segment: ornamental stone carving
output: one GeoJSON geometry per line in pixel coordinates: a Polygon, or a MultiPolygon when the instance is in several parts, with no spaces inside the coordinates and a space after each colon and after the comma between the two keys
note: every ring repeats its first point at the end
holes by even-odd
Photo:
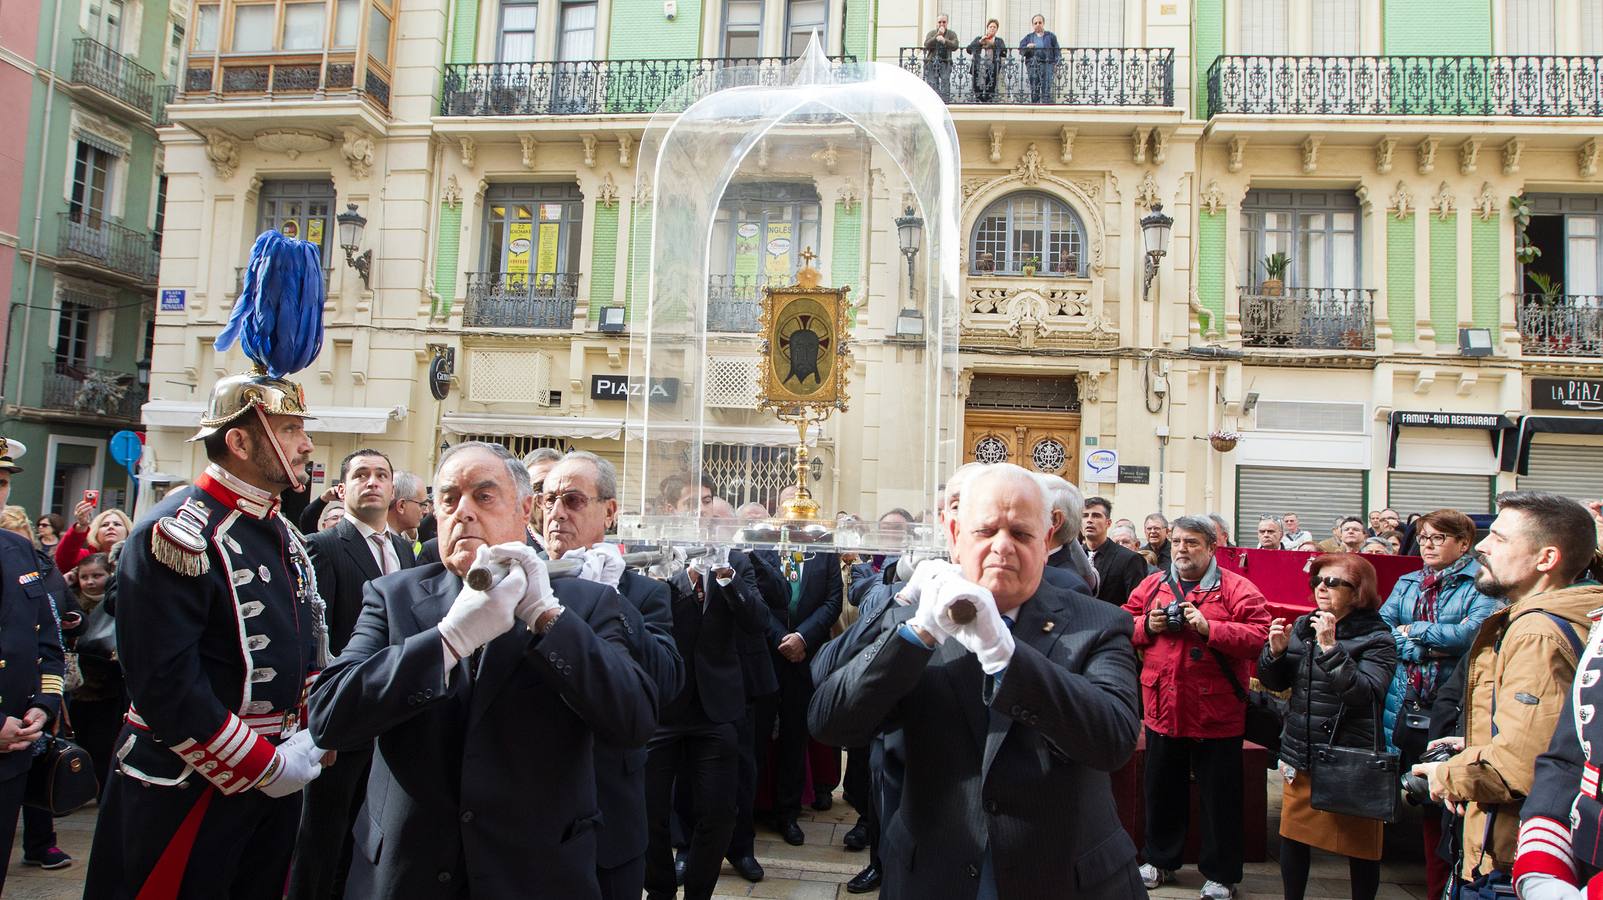
{"type": "Polygon", "coordinates": [[[365,180],[370,176],[376,148],[374,140],[365,133],[355,129],[345,129],[341,151],[354,177],[360,180],[365,180]]]}
{"type": "Polygon", "coordinates": [[[293,130],[260,131],[255,137],[253,142],[258,149],[264,152],[284,154],[294,161],[302,152],[316,152],[328,149],[332,145],[332,141],[323,135],[312,132],[293,130]]]}
{"type": "Polygon", "coordinates": [[[206,134],[207,148],[207,157],[213,166],[219,179],[225,181],[231,179],[237,168],[239,161],[239,145],[232,137],[220,132],[213,131],[206,134]]]}
{"type": "Polygon", "coordinates": [[[1031,142],[1022,156],[1019,165],[1015,168],[1014,173],[1025,185],[1032,186],[1038,185],[1047,172],[1045,168],[1041,154],[1036,143],[1031,142]]]}

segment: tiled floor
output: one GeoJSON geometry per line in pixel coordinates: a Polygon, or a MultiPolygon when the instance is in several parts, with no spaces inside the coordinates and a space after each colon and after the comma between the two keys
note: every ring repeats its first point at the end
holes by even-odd
{"type": "MultiPolygon", "coordinates": [[[[872,897],[876,894],[850,895],[844,885],[867,861],[867,853],[848,853],[839,842],[856,820],[855,812],[837,795],[834,809],[820,813],[808,811],[801,824],[808,842],[799,848],[787,845],[775,833],[759,828],[757,854],[767,871],[766,880],[752,885],[732,873],[727,867],[719,882],[717,898],[755,897],[794,900],[842,900],[849,897],[872,897]]],[[[4,892],[5,900],[66,900],[80,897],[95,815],[94,806],[56,821],[59,846],[78,859],[74,866],[52,872],[20,866],[20,849],[13,851],[4,892]]],[[[1419,854],[1406,845],[1406,835],[1398,833],[1402,843],[1383,865],[1380,900],[1427,900],[1419,854]]],[[[1316,856],[1307,900],[1336,900],[1348,897],[1346,862],[1330,856],[1316,856]]],[[[1272,861],[1249,864],[1240,897],[1261,899],[1281,896],[1278,866],[1272,861]]],[[[1151,893],[1156,898],[1195,898],[1203,880],[1194,867],[1182,871],[1177,882],[1151,893]]],[[[1279,786],[1270,782],[1270,834],[1278,827],[1279,786]]]]}

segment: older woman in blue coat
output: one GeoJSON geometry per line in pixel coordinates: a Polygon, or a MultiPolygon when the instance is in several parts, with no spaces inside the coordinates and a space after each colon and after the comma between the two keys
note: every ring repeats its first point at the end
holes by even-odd
{"type": "MultiPolygon", "coordinates": [[[[1400,578],[1379,614],[1393,632],[1399,659],[1386,699],[1385,726],[1389,744],[1403,753],[1405,766],[1418,758],[1426,745],[1426,731],[1417,725],[1428,724],[1429,708],[1438,688],[1449,679],[1461,656],[1468,650],[1483,621],[1497,608],[1500,602],[1476,590],[1473,580],[1480,569],[1471,552],[1475,537],[1475,524],[1461,511],[1446,509],[1431,512],[1417,521],[1416,536],[1425,568],[1400,578]]],[[[1427,880],[1439,896],[1447,876],[1447,864],[1436,853],[1442,824],[1439,815],[1424,815],[1427,880]]]]}

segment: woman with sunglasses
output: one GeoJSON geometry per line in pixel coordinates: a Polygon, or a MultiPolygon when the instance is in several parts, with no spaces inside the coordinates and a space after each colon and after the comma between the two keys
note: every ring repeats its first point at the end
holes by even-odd
{"type": "Polygon", "coordinates": [[[1290,625],[1283,617],[1274,619],[1258,663],[1258,676],[1265,689],[1292,691],[1282,735],[1280,761],[1285,780],[1280,828],[1282,881],[1286,900],[1301,900],[1305,896],[1313,846],[1348,858],[1353,900],[1374,900],[1379,886],[1383,828],[1382,821],[1319,811],[1311,806],[1310,744],[1368,748],[1374,745],[1381,703],[1395,666],[1396,649],[1378,609],[1377,575],[1371,564],[1355,554],[1324,554],[1311,560],[1310,579],[1316,609],[1290,625]]]}
{"type": "MultiPolygon", "coordinates": [[[[1379,614],[1393,633],[1398,655],[1397,669],[1386,698],[1385,725],[1389,745],[1400,752],[1405,772],[1425,750],[1431,705],[1440,687],[1451,675],[1487,617],[1498,608],[1500,602],[1478,591],[1473,583],[1480,569],[1471,551],[1476,531],[1473,520],[1458,510],[1442,509],[1421,516],[1414,527],[1423,569],[1400,577],[1379,614]]],[[[1442,827],[1441,817],[1430,810],[1422,819],[1429,896],[1441,895],[1449,876],[1449,863],[1438,854],[1442,827]]]]}
{"type": "Polygon", "coordinates": [[[65,520],[60,514],[49,513],[39,517],[36,523],[36,545],[48,552],[52,552],[58,543],[65,526],[65,520]]]}

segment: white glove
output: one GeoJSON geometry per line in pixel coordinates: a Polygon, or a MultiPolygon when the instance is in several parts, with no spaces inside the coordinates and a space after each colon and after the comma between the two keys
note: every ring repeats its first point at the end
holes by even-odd
{"type": "MultiPolygon", "coordinates": [[[[552,588],[546,563],[533,548],[521,543],[493,548],[523,571],[527,587],[524,596],[516,603],[515,614],[531,631],[541,615],[550,610],[559,608],[560,604],[552,588]]],[[[590,568],[590,558],[586,557],[585,569],[590,568]]]]}
{"type": "Polygon", "coordinates": [[[691,558],[688,563],[689,567],[696,570],[698,574],[705,575],[717,570],[731,568],[729,557],[730,552],[728,547],[709,547],[707,553],[691,558]]]}
{"type": "Polygon", "coordinates": [[[583,560],[583,565],[578,577],[583,580],[600,583],[616,589],[626,566],[621,553],[616,545],[602,541],[588,548],[570,550],[561,557],[565,559],[575,558],[583,560]]]}
{"type": "MultiPolygon", "coordinates": [[[[511,628],[513,612],[526,593],[529,582],[522,567],[513,565],[503,579],[486,592],[476,591],[464,585],[438,626],[441,635],[451,653],[459,659],[464,658],[511,628]]],[[[489,565],[493,559],[506,557],[505,548],[529,549],[520,543],[500,545],[496,547],[481,546],[476,553],[474,566],[489,565]]]]}
{"type": "Polygon", "coordinates": [[[275,748],[275,757],[278,763],[277,770],[271,777],[256,786],[269,797],[281,798],[297,792],[320,774],[322,768],[320,760],[324,752],[314,744],[310,730],[300,730],[275,748]]]}
{"type": "Polygon", "coordinates": [[[1584,900],[1584,893],[1578,888],[1561,879],[1545,873],[1529,873],[1520,878],[1517,885],[1519,897],[1523,900],[1584,900]]]}
{"type": "Polygon", "coordinates": [[[1007,667],[1013,654],[1014,642],[1011,632],[997,609],[994,597],[988,589],[957,576],[942,579],[936,587],[935,602],[931,604],[936,614],[936,621],[956,640],[976,656],[985,674],[994,674],[1007,667]],[[966,600],[972,603],[976,613],[972,622],[960,624],[953,621],[950,614],[951,607],[959,600],[966,600]]]}
{"type": "Polygon", "coordinates": [[[960,574],[960,567],[946,559],[924,559],[918,563],[911,578],[903,589],[896,594],[895,599],[899,605],[913,605],[919,603],[922,595],[943,577],[953,574],[960,574]]]}

